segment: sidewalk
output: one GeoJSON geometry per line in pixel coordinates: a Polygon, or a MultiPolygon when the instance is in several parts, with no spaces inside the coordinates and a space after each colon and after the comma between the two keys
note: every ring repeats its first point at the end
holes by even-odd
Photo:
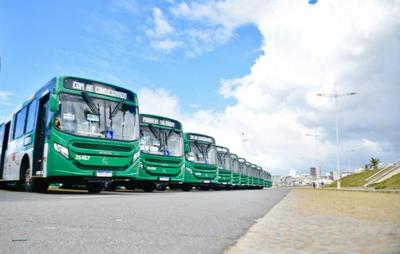
{"type": "MultiPolygon", "coordinates": [[[[400,195],[400,189],[376,189],[372,187],[342,187],[339,189],[338,189],[335,187],[326,187],[322,188],[317,188],[318,190],[322,190],[341,191],[353,191],[368,192],[372,192],[391,193],[399,193],[400,195]]],[[[294,187],[297,189],[312,189],[311,185],[306,187],[294,187]]]]}
{"type": "Polygon", "coordinates": [[[226,254],[247,253],[357,253],[400,253],[400,194],[396,193],[365,192],[349,191],[333,191],[306,189],[294,189],[291,193],[255,224],[250,229],[237,243],[225,252],[226,254]]]}

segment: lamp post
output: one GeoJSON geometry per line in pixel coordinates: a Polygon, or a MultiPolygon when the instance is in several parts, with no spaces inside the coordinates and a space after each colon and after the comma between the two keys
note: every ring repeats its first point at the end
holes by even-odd
{"type": "Polygon", "coordinates": [[[335,82],[335,92],[330,94],[328,94],[318,93],[317,96],[334,98],[335,100],[335,105],[336,133],[336,171],[338,179],[337,180],[337,189],[340,189],[340,160],[339,135],[338,116],[338,111],[337,102],[339,97],[349,96],[354,95],[356,95],[356,92],[340,93],[337,92],[337,87],[335,82]]]}
{"type": "Polygon", "coordinates": [[[320,135],[316,133],[313,134],[307,133],[306,136],[315,137],[316,147],[315,153],[316,157],[316,176],[317,178],[321,176],[321,172],[319,170],[319,148],[318,150],[319,144],[319,137],[320,135]]]}

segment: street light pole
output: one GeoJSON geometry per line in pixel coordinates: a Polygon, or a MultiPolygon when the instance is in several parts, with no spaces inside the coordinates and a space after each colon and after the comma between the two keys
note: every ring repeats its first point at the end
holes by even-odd
{"type": "Polygon", "coordinates": [[[336,83],[335,84],[335,92],[332,94],[325,94],[321,93],[317,94],[317,96],[326,97],[333,97],[335,100],[335,105],[336,133],[336,164],[337,184],[337,189],[341,189],[340,182],[340,144],[339,135],[338,116],[338,103],[337,101],[339,97],[349,96],[354,95],[356,95],[356,92],[342,93],[338,93],[336,83]]]}

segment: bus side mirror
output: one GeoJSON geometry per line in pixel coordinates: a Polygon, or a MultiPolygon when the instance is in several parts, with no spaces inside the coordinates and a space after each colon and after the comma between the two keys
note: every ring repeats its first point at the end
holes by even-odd
{"type": "Polygon", "coordinates": [[[55,112],[58,110],[58,103],[57,96],[53,94],[52,96],[51,94],[49,105],[50,111],[55,112]]]}

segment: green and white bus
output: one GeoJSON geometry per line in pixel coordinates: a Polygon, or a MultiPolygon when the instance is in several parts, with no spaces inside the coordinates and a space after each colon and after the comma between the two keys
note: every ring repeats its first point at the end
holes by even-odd
{"type": "Polygon", "coordinates": [[[183,183],[181,187],[183,191],[190,191],[194,186],[201,189],[205,190],[211,188],[211,182],[216,179],[217,173],[217,155],[214,138],[206,135],[194,133],[184,133],[184,141],[185,163],[185,168],[184,179],[183,183]]]}
{"type": "Polygon", "coordinates": [[[263,170],[261,166],[257,166],[257,186],[260,190],[261,189],[264,187],[263,174],[263,170]]]}
{"type": "Polygon", "coordinates": [[[135,178],[135,186],[142,188],[147,192],[151,192],[157,187],[158,190],[164,190],[167,185],[181,184],[184,179],[185,162],[183,140],[183,132],[181,123],[176,120],[161,116],[145,114],[140,114],[140,151],[141,149],[139,174],[135,178]]]}
{"type": "Polygon", "coordinates": [[[216,146],[217,152],[217,177],[215,181],[214,180],[214,185],[216,189],[229,189],[231,186],[232,182],[231,159],[229,149],[225,147],[220,146],[216,146]]]}
{"type": "Polygon", "coordinates": [[[247,173],[246,160],[243,158],[238,158],[239,165],[240,177],[240,188],[244,188],[247,184],[247,173]]]}
{"type": "Polygon", "coordinates": [[[249,184],[250,188],[256,188],[257,184],[257,165],[252,163],[251,162],[250,169],[250,173],[249,184]]]}
{"type": "Polygon", "coordinates": [[[230,156],[231,160],[231,164],[232,178],[231,183],[233,188],[236,189],[240,186],[240,171],[238,157],[236,154],[231,153],[230,156]]]}
{"type": "Polygon", "coordinates": [[[60,76],[53,79],[40,89],[13,115],[11,119],[0,126],[0,151],[1,155],[0,180],[7,182],[22,183],[27,191],[45,191],[50,183],[60,183],[68,185],[86,185],[89,192],[99,192],[103,189],[104,183],[114,178],[130,179],[137,173],[139,166],[139,124],[138,101],[135,93],[117,86],[97,81],[74,77],[60,76]]]}

